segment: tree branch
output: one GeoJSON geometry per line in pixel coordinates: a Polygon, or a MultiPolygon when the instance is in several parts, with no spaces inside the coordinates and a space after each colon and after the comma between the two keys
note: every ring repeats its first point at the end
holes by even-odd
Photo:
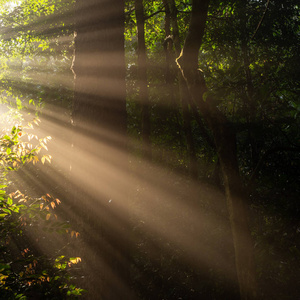
{"type": "Polygon", "coordinates": [[[265,9],[261,19],[260,20],[254,33],[250,39],[251,41],[255,36],[262,23],[267,11],[270,1],[271,0],[267,0],[266,8],[265,9]]]}

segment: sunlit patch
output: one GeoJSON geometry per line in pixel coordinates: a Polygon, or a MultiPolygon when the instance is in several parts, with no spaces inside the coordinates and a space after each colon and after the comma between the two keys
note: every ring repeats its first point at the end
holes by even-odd
{"type": "MultiPolygon", "coordinates": [[[[74,225],[75,229],[62,228],[69,238],[78,240],[70,249],[63,237],[44,234],[37,242],[34,230],[28,232],[28,238],[36,242],[37,251],[50,256],[54,250],[54,245],[61,245],[71,256],[68,261],[64,255],[58,256],[54,262],[54,267],[59,270],[82,263],[86,269],[82,275],[92,282],[98,272],[111,280],[109,284],[124,284],[110,261],[111,257],[119,258],[122,263],[128,259],[126,251],[119,248],[118,239],[129,240],[133,258],[131,262],[133,270],[137,269],[137,276],[143,276],[143,262],[134,262],[135,259],[149,260],[155,270],[157,261],[163,257],[161,262],[173,284],[181,280],[181,275],[169,274],[178,264],[178,270],[193,270],[197,273],[208,272],[212,269],[216,269],[233,282],[236,280],[233,259],[223,252],[223,248],[218,249],[219,239],[226,249],[231,249],[230,231],[222,194],[207,186],[190,180],[180,173],[164,165],[164,158],[161,163],[150,162],[145,158],[133,154],[135,150],[130,148],[123,142],[124,136],[107,126],[94,126],[89,124],[89,120],[80,121],[72,104],[74,77],[71,70],[74,33],[71,32],[61,37],[51,37],[44,40],[35,38],[28,45],[14,36],[16,47],[33,47],[36,55],[17,53],[13,59],[6,55],[7,72],[6,80],[13,83],[16,90],[11,93],[7,91],[3,94],[10,107],[23,111],[19,124],[22,128],[18,135],[24,144],[24,149],[20,149],[19,155],[38,147],[30,161],[34,166],[28,165],[13,174],[11,180],[40,200],[38,208],[44,215],[45,221],[57,223],[67,221],[74,225]],[[62,51],[60,55],[50,50],[56,47],[62,51]]],[[[93,103],[92,97],[105,97],[106,101],[114,102],[117,108],[123,96],[123,73],[118,77],[111,75],[111,71],[120,69],[119,52],[102,52],[101,58],[97,53],[86,53],[83,59],[87,73],[80,78],[80,84],[85,86],[84,102],[92,104],[98,109],[97,102],[93,103]],[[102,66],[103,72],[98,74],[95,61],[102,66]],[[102,89],[96,90],[100,80],[102,89]]],[[[27,203],[27,196],[19,190],[12,195],[20,203],[27,203]]],[[[153,151],[164,152],[166,157],[173,154],[166,144],[165,149],[153,146],[153,151]]],[[[12,12],[22,3],[18,1],[11,4],[8,11],[12,12]]],[[[45,274],[38,280],[50,282],[49,274],[45,274]]],[[[33,30],[40,34],[38,23],[35,23],[33,30]]],[[[29,273],[33,272],[34,266],[30,265],[25,271],[29,273]]],[[[156,104],[168,108],[167,102],[156,104]]],[[[92,124],[101,124],[101,115],[98,120],[92,124]]],[[[28,256],[28,250],[24,249],[22,253],[28,256]]],[[[34,22],[44,22],[41,17],[34,22]]],[[[112,40],[116,31],[111,30],[112,40]]],[[[92,285],[86,282],[87,286],[92,289],[92,285]]],[[[91,38],[96,33],[90,31],[91,38]]]]}
{"type": "MultiPolygon", "coordinates": [[[[238,294],[236,264],[232,230],[223,188],[226,180],[220,174],[219,162],[207,124],[200,124],[204,118],[190,98],[185,109],[181,97],[190,97],[189,90],[179,88],[178,67],[175,62],[175,39],[171,31],[176,25],[166,14],[169,1],[144,3],[147,35],[145,49],[148,55],[145,65],[147,79],[138,81],[137,34],[134,2],[126,1],[125,55],[122,33],[123,19],[116,9],[121,3],[107,0],[93,1],[93,10],[89,6],[89,1],[44,0],[0,1],[0,180],[0,221],[13,220],[14,213],[19,223],[12,223],[19,230],[19,235],[9,230],[1,246],[10,246],[7,258],[0,262],[0,284],[5,285],[14,273],[27,288],[47,284],[57,286],[60,291],[68,289],[64,296],[78,296],[81,292],[81,284],[88,289],[89,295],[105,299],[121,299],[123,291],[136,293],[147,299],[181,299],[185,297],[214,299],[238,294]],[[36,255],[52,262],[50,267],[40,270],[41,263],[32,256],[36,255]],[[75,285],[58,284],[60,279],[66,280],[70,273],[75,285]],[[10,262],[19,259],[31,261],[21,266],[10,262]],[[146,88],[148,103],[141,97],[142,85],[146,88]],[[74,16],[74,4],[80,10],[80,14],[74,16]],[[169,32],[166,39],[167,23],[169,19],[169,32]],[[197,174],[192,176],[191,166],[197,174]],[[23,208],[26,213],[18,215],[23,208]]],[[[268,38],[279,38],[281,30],[273,31],[274,37],[267,37],[267,29],[260,39],[255,14],[235,15],[238,7],[222,3],[208,16],[212,31],[207,31],[205,48],[199,57],[200,69],[212,90],[203,93],[206,104],[214,96],[213,107],[229,116],[229,124],[238,134],[238,147],[243,159],[243,174],[247,180],[253,171],[259,173],[264,159],[272,174],[280,160],[267,161],[277,150],[297,152],[296,132],[290,119],[296,120],[299,110],[292,79],[279,84],[279,73],[289,73],[290,67],[282,62],[291,50],[285,49],[276,69],[270,67],[273,58],[266,60],[279,46],[274,44],[266,53],[261,49],[254,53],[256,41],[252,40],[247,51],[243,52],[238,30],[228,30],[228,41],[221,46],[213,40],[220,22],[226,28],[247,16],[247,31],[254,26],[256,37],[265,43],[268,38]],[[254,82],[255,113],[249,117],[248,94],[250,77],[244,78],[246,72],[257,72],[254,82]],[[264,120],[268,120],[267,129],[257,142],[257,167],[250,166],[255,153],[249,150],[264,120]],[[245,73],[243,56],[249,49],[251,60],[245,73]],[[281,137],[273,140],[267,137],[278,133],[281,137]],[[282,85],[282,91],[274,92],[276,85],[282,85]],[[280,122],[274,117],[272,113],[280,115],[280,122]],[[273,75],[267,78],[267,67],[273,75]],[[285,147],[276,147],[281,141],[285,147]]],[[[262,249],[260,259],[280,253],[281,249],[272,249],[272,242],[266,241],[275,225],[283,223],[266,210],[263,216],[252,233],[257,240],[254,249],[262,249]],[[264,253],[264,242],[271,253],[264,253]],[[269,229],[263,234],[263,226],[269,229]]],[[[191,10],[190,1],[175,1],[180,29],[179,39],[188,32],[188,20],[191,10]]],[[[283,259],[275,271],[270,272],[272,279],[288,273],[287,264],[283,259]]],[[[271,13],[271,2],[256,1],[256,9],[271,13]]],[[[285,248],[296,257],[300,256],[295,242],[285,248]]],[[[276,228],[285,237],[289,235],[287,228],[276,228]]],[[[296,158],[289,167],[297,175],[296,158]]],[[[276,202],[284,202],[283,212],[287,205],[274,191],[276,202]]],[[[273,189],[269,176],[264,189],[273,189]]],[[[286,183],[292,181],[282,170],[281,179],[287,176],[286,183]]],[[[243,239],[248,233],[243,231],[239,234],[243,239]]],[[[270,28],[281,26],[275,21],[270,28]]],[[[294,20],[286,17],[285,23],[294,20]]],[[[250,4],[244,9],[254,9],[250,4]]]]}

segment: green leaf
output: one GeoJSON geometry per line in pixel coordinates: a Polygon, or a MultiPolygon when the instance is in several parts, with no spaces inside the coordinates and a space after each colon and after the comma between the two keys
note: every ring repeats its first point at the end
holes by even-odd
{"type": "Polygon", "coordinates": [[[2,211],[8,213],[6,214],[11,214],[11,211],[8,209],[3,208],[2,211]]]}
{"type": "Polygon", "coordinates": [[[66,256],[62,255],[58,257],[55,259],[55,262],[59,262],[61,260],[66,256]]]}
{"type": "Polygon", "coordinates": [[[0,272],[3,272],[5,270],[10,270],[10,268],[11,268],[9,264],[3,263],[5,264],[1,263],[0,264],[0,272]]]}
{"type": "Polygon", "coordinates": [[[18,109],[21,110],[23,107],[21,100],[17,97],[16,100],[16,104],[18,109]]]}
{"type": "Polygon", "coordinates": [[[15,205],[14,205],[10,207],[10,210],[17,213],[20,211],[20,207],[15,205]]]}
{"type": "Polygon", "coordinates": [[[13,204],[13,200],[9,197],[8,196],[7,203],[8,205],[12,205],[13,204]]]}

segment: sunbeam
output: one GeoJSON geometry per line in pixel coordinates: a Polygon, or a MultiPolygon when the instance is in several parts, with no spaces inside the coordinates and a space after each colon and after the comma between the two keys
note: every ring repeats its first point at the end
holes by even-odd
{"type": "Polygon", "coordinates": [[[295,1],[283,1],[281,8],[268,0],[265,8],[263,1],[234,1],[218,3],[211,1],[73,0],[29,0],[15,1],[0,1],[0,237],[0,299],[63,299],[118,300],[151,299],[156,300],[195,299],[294,299],[299,293],[299,200],[299,156],[298,53],[297,42],[299,38],[298,5],[295,1]]]}

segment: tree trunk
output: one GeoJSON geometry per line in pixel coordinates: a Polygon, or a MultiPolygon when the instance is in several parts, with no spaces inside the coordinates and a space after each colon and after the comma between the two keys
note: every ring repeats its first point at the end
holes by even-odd
{"type": "Polygon", "coordinates": [[[243,63],[243,67],[246,81],[244,94],[244,109],[245,115],[247,119],[248,127],[249,142],[251,150],[252,166],[253,171],[259,160],[260,148],[255,136],[255,129],[253,126],[256,118],[257,108],[257,104],[255,100],[254,89],[252,74],[250,67],[251,63],[250,55],[249,38],[249,34],[247,30],[247,26],[248,18],[246,14],[246,3],[242,1],[238,4],[238,10],[240,11],[242,28],[241,29],[240,37],[241,41],[241,51],[243,63]]]}
{"type": "Polygon", "coordinates": [[[138,47],[138,77],[139,99],[141,104],[142,122],[142,139],[143,147],[142,145],[143,156],[144,156],[151,160],[151,152],[150,135],[151,131],[150,120],[150,107],[148,91],[147,68],[147,58],[145,40],[145,32],[144,28],[145,24],[145,18],[144,13],[143,0],[135,0],[135,10],[137,25],[138,47]]]}
{"type": "MultiPolygon", "coordinates": [[[[192,131],[191,121],[192,119],[192,115],[191,110],[189,106],[189,97],[190,97],[188,89],[186,84],[179,71],[179,82],[180,100],[182,108],[183,124],[183,129],[185,134],[187,146],[188,164],[189,173],[192,178],[197,179],[198,177],[197,159],[196,154],[195,143],[192,131]]],[[[177,19],[177,9],[174,0],[165,0],[166,4],[170,7],[170,16],[172,28],[173,38],[175,49],[176,56],[180,55],[181,49],[180,40],[177,19]]]]}
{"type": "Polygon", "coordinates": [[[136,299],[132,293],[129,280],[130,264],[129,246],[131,241],[128,213],[127,185],[124,181],[127,171],[126,132],[125,56],[124,51],[124,5],[123,0],[77,0],[75,12],[75,53],[73,65],[73,70],[75,78],[75,88],[73,114],[74,136],[73,140],[72,185],[72,211],[80,232],[79,250],[85,269],[84,276],[89,299],[136,299]]]}
{"type": "Polygon", "coordinates": [[[224,182],[226,198],[233,238],[235,253],[236,268],[240,292],[241,299],[245,300],[256,298],[256,287],[252,241],[247,220],[246,197],[244,190],[242,181],[239,174],[239,170],[237,158],[236,139],[235,133],[226,117],[217,108],[208,94],[204,102],[203,95],[207,90],[203,76],[198,70],[198,54],[204,33],[208,9],[209,0],[193,0],[192,11],[189,30],[180,56],[177,60],[178,65],[187,84],[192,97],[213,135],[221,167],[224,182]]]}

